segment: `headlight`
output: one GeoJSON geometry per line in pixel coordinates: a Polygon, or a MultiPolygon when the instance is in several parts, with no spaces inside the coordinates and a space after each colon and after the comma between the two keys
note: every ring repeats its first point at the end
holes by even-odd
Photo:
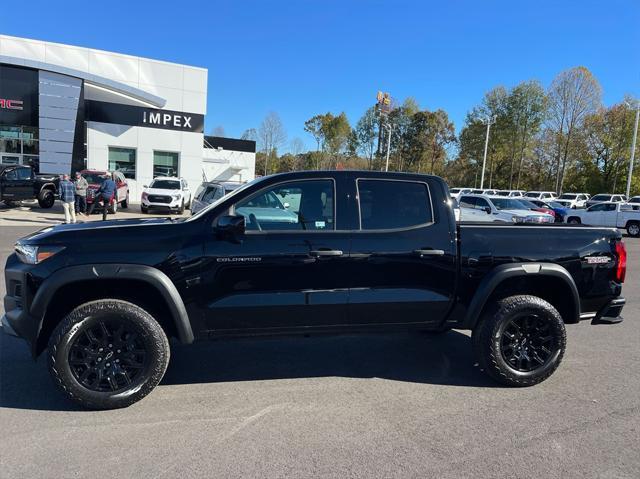
{"type": "Polygon", "coordinates": [[[180,199],[180,194],[175,194],[174,196],[173,194],[173,199],[176,200],[180,199]]]}
{"type": "Polygon", "coordinates": [[[15,250],[18,257],[23,263],[30,264],[38,264],[51,257],[63,250],[64,246],[36,246],[16,243],[15,250]]]}

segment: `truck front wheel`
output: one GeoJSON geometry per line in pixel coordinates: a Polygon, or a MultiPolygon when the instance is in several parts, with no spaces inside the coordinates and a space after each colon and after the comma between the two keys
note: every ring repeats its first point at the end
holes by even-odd
{"type": "Polygon", "coordinates": [[[50,190],[42,190],[39,194],[37,199],[40,207],[45,209],[49,209],[54,205],[55,199],[54,193],[50,190]]]}
{"type": "Polygon", "coordinates": [[[529,386],[537,384],[550,377],[560,364],[566,348],[566,330],[561,316],[551,304],[539,297],[526,295],[518,295],[502,299],[486,313],[474,330],[472,336],[473,347],[480,367],[492,378],[503,384],[511,386],[529,386]]]}
{"type": "Polygon", "coordinates": [[[168,340],[162,328],[147,311],[129,302],[113,299],[105,299],[86,303],[76,308],[59,323],[49,339],[48,352],[49,371],[58,387],[71,399],[86,407],[94,409],[114,409],[128,406],[143,398],[160,382],[167,368],[170,353],[168,340]]]}

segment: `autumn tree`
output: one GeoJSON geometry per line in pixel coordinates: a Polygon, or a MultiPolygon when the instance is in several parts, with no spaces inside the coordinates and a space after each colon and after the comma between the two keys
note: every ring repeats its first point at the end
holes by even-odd
{"type": "Polygon", "coordinates": [[[570,149],[586,117],[597,110],[601,102],[601,87],[597,80],[586,67],[579,66],[564,71],[554,78],[548,90],[548,103],[549,109],[548,114],[549,127],[554,134],[556,143],[555,152],[555,190],[558,192],[562,191],[566,171],[568,166],[570,149]]]}

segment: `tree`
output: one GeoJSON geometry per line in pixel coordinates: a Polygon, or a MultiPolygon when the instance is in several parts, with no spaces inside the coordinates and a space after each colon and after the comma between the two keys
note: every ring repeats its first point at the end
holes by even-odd
{"type": "Polygon", "coordinates": [[[244,140],[257,141],[257,132],[255,128],[252,128],[245,130],[241,136],[241,139],[244,140]]]}
{"type": "Polygon", "coordinates": [[[323,131],[323,115],[316,115],[311,118],[305,122],[304,126],[304,130],[311,134],[317,142],[317,151],[320,151],[321,142],[324,138],[323,131]]]}
{"type": "Polygon", "coordinates": [[[596,79],[587,68],[580,66],[562,72],[553,79],[548,92],[549,106],[549,128],[554,132],[556,139],[555,168],[556,175],[555,188],[557,193],[562,190],[571,146],[577,135],[579,129],[588,115],[596,111],[601,101],[601,87],[596,79]]]}
{"type": "Polygon", "coordinates": [[[375,107],[370,107],[365,112],[361,118],[358,121],[354,129],[353,138],[356,150],[362,153],[368,161],[368,166],[370,170],[372,166],[373,157],[376,150],[375,141],[378,135],[377,131],[378,125],[378,115],[375,107]]]}
{"type": "Polygon", "coordinates": [[[265,154],[264,174],[268,175],[268,166],[272,156],[277,155],[276,150],[286,142],[287,135],[279,116],[276,112],[270,111],[261,124],[258,130],[258,141],[261,149],[265,154]]]}
{"type": "Polygon", "coordinates": [[[455,130],[453,123],[449,121],[448,116],[444,110],[438,110],[434,112],[428,111],[420,111],[413,115],[407,130],[405,147],[408,167],[419,172],[424,166],[432,174],[443,171],[446,160],[448,146],[456,141],[455,130]]]}
{"type": "Polygon", "coordinates": [[[303,153],[304,147],[304,142],[298,137],[296,137],[291,141],[290,146],[290,153],[295,156],[297,156],[303,153]]]}
{"type": "Polygon", "coordinates": [[[346,115],[343,111],[340,115],[335,116],[330,113],[323,115],[322,120],[322,132],[324,139],[325,147],[331,158],[332,162],[332,167],[336,167],[338,155],[343,152],[348,142],[351,132],[351,128],[346,115]]]}

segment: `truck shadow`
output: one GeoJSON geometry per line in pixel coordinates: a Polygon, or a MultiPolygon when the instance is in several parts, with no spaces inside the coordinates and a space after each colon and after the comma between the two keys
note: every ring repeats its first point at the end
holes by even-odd
{"type": "Polygon", "coordinates": [[[475,366],[469,336],[456,331],[433,336],[422,333],[403,333],[348,336],[322,336],[303,338],[268,338],[224,340],[187,346],[174,344],[171,361],[167,372],[161,384],[183,384],[338,376],[360,378],[378,378],[409,382],[474,387],[500,387],[475,366]]]}
{"type": "MultiPolygon", "coordinates": [[[[456,331],[434,336],[418,333],[345,336],[323,336],[304,338],[269,338],[220,340],[189,345],[172,344],[171,361],[161,385],[171,385],[323,377],[377,378],[418,383],[472,387],[501,387],[490,379],[475,366],[469,336],[456,331]]],[[[48,374],[44,354],[34,363],[20,339],[0,335],[0,406],[5,408],[62,411],[82,410],[56,389],[48,374]]]]}

